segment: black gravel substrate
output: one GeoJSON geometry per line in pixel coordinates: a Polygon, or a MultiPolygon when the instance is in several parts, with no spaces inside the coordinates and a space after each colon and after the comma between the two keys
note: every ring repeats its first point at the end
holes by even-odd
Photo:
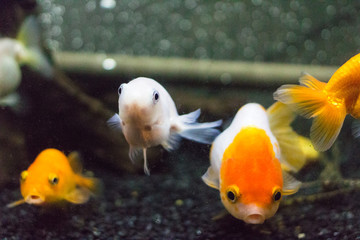
{"type": "Polygon", "coordinates": [[[0,199],[0,233],[1,239],[173,239],[347,239],[360,239],[360,192],[355,192],[312,204],[306,203],[289,206],[281,206],[277,214],[262,225],[248,225],[230,216],[214,221],[211,218],[223,210],[217,191],[206,186],[201,180],[201,176],[208,167],[207,153],[208,149],[201,147],[199,152],[187,152],[184,145],[180,150],[169,154],[159,163],[151,166],[151,177],[140,174],[127,174],[119,173],[103,168],[92,169],[96,176],[102,178],[105,184],[104,195],[83,205],[68,205],[59,209],[45,209],[28,205],[23,205],[10,209],[5,208],[6,204],[20,197],[18,186],[12,185],[1,190],[0,199]]]}

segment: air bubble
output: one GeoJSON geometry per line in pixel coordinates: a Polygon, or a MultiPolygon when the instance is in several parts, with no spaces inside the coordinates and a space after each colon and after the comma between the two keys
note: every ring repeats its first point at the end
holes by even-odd
{"type": "Polygon", "coordinates": [[[107,58],[103,61],[102,65],[103,69],[108,70],[113,70],[116,66],[117,65],[115,60],[111,58],[107,58]]]}
{"type": "Polygon", "coordinates": [[[100,3],[100,7],[106,9],[111,9],[115,8],[116,4],[116,1],[114,0],[101,0],[100,3]]]}

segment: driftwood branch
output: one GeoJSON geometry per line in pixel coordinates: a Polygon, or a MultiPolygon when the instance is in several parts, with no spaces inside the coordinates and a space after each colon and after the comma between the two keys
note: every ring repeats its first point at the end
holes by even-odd
{"type": "MultiPolygon", "coordinates": [[[[348,194],[354,191],[360,191],[360,179],[342,179],[335,181],[314,181],[312,185],[322,186],[322,190],[318,190],[316,193],[307,195],[300,195],[288,198],[281,204],[285,206],[289,206],[295,204],[301,204],[319,202],[348,194]],[[334,189],[328,190],[324,190],[328,185],[332,185],[334,189]]],[[[307,184],[304,188],[310,187],[307,184]]]]}
{"type": "Polygon", "coordinates": [[[154,57],[134,56],[110,54],[59,52],[54,55],[57,65],[63,70],[68,73],[86,74],[95,74],[99,76],[105,76],[114,77],[124,75],[150,76],[153,77],[160,76],[170,82],[181,80],[181,84],[199,84],[222,85],[241,86],[266,87],[270,85],[279,85],[287,83],[297,83],[299,77],[302,72],[307,72],[324,81],[328,80],[337,68],[329,66],[299,65],[278,63],[261,63],[257,62],[225,61],[201,60],[181,58],[168,58],[154,57]],[[106,71],[106,59],[111,59],[114,68],[106,71]]]}

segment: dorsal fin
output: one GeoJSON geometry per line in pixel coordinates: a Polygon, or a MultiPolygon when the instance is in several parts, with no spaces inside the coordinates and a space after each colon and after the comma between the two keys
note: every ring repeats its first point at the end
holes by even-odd
{"type": "Polygon", "coordinates": [[[68,160],[70,165],[72,169],[75,173],[81,173],[83,169],[81,161],[81,157],[79,152],[75,151],[72,151],[68,156],[68,160]]]}

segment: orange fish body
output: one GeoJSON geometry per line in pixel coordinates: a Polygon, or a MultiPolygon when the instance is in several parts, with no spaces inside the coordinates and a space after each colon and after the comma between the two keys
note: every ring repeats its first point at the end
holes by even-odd
{"type": "Polygon", "coordinates": [[[100,181],[94,178],[85,177],[76,171],[81,171],[81,167],[74,154],[70,154],[68,158],[60,151],[56,149],[46,149],[40,153],[28,169],[22,172],[20,177],[21,191],[23,198],[23,200],[9,204],[8,207],[12,207],[25,202],[31,204],[39,205],[50,204],[65,200],[77,204],[85,203],[89,200],[90,196],[98,193],[100,189],[100,181]]]}
{"type": "Polygon", "coordinates": [[[299,144],[299,136],[290,127],[293,117],[290,110],[284,105],[280,103],[276,103],[266,111],[260,104],[251,103],[245,105],[239,110],[230,126],[216,138],[211,148],[210,159],[211,165],[206,173],[202,177],[204,182],[211,187],[219,189],[221,200],[226,209],[235,217],[251,224],[261,224],[277,212],[282,195],[294,194],[301,184],[288,174],[282,168],[290,169],[297,172],[304,164],[306,159],[299,144]]]}
{"type": "Polygon", "coordinates": [[[281,86],[274,94],[274,98],[279,101],[289,105],[299,114],[307,118],[314,118],[310,133],[310,137],[315,148],[319,151],[325,151],[330,148],[338,136],[344,121],[346,115],[350,114],[355,118],[360,119],[360,54],[357,54],[340,67],[333,75],[330,79],[328,83],[321,82],[311,76],[306,74],[300,78],[300,86],[291,84],[281,86]]]}

